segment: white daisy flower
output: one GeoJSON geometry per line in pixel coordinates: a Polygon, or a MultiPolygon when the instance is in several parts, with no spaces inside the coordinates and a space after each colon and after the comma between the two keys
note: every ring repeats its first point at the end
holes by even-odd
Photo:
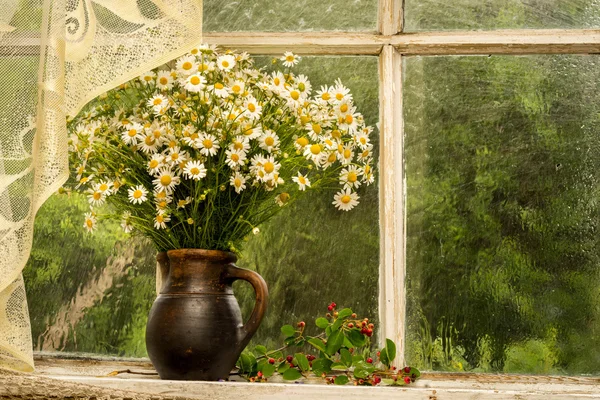
{"type": "Polygon", "coordinates": [[[156,178],[152,182],[154,186],[156,191],[164,191],[168,194],[172,193],[176,185],[180,184],[180,178],[174,174],[172,170],[168,168],[162,168],[155,174],[156,178]]]}
{"type": "Polygon", "coordinates": [[[343,85],[340,79],[335,80],[335,85],[332,90],[332,94],[334,99],[341,102],[342,101],[346,100],[348,101],[352,100],[352,95],[350,94],[350,90],[343,85]]]}
{"type": "Polygon", "coordinates": [[[101,181],[95,185],[94,184],[94,189],[103,193],[107,195],[107,196],[112,194],[112,188],[113,184],[114,183],[103,180],[104,181],[101,181]]]}
{"type": "Polygon", "coordinates": [[[295,82],[294,84],[297,89],[306,96],[310,95],[312,91],[312,86],[310,82],[306,76],[304,75],[300,75],[295,77],[295,82]]]}
{"type": "Polygon", "coordinates": [[[244,136],[249,140],[255,139],[261,136],[263,132],[261,127],[259,126],[254,126],[251,124],[246,124],[241,126],[241,131],[244,136]]]}
{"type": "Polygon", "coordinates": [[[361,172],[357,167],[352,165],[347,168],[345,168],[341,171],[339,179],[340,184],[343,185],[344,189],[351,188],[357,188],[361,185],[361,181],[358,179],[361,172]]]}
{"type": "Polygon", "coordinates": [[[138,185],[134,187],[129,189],[128,190],[128,195],[129,201],[133,204],[140,204],[146,201],[147,199],[148,192],[144,187],[143,185],[138,185]]]}
{"type": "Polygon", "coordinates": [[[160,90],[170,90],[173,86],[174,79],[171,75],[171,71],[162,70],[157,72],[156,85],[160,90]]]}
{"type": "Polygon", "coordinates": [[[295,140],[294,144],[295,148],[299,151],[303,151],[305,147],[309,144],[309,142],[308,138],[304,137],[299,137],[295,140]]]}
{"type": "Polygon", "coordinates": [[[148,85],[154,82],[154,77],[155,79],[156,75],[153,71],[148,71],[140,76],[139,79],[144,85],[148,85]]]}
{"type": "Polygon", "coordinates": [[[352,162],[354,155],[353,148],[349,145],[344,146],[340,145],[339,144],[338,153],[338,157],[341,163],[345,165],[349,164],[352,162]]]}
{"type": "Polygon", "coordinates": [[[313,144],[304,148],[304,152],[303,154],[305,158],[313,161],[316,165],[320,165],[324,156],[326,156],[326,154],[323,150],[323,149],[322,145],[318,144],[313,144]]]}
{"type": "Polygon", "coordinates": [[[205,177],[207,173],[207,171],[203,163],[196,161],[190,161],[186,163],[183,173],[190,179],[199,180],[205,177]]]}
{"type": "Polygon", "coordinates": [[[140,139],[139,145],[142,151],[147,154],[152,153],[156,153],[158,148],[159,144],[157,140],[152,133],[148,133],[148,131],[147,130],[145,134],[140,135],[139,139],[140,139]]]}
{"type": "Polygon", "coordinates": [[[215,95],[220,97],[223,98],[227,98],[229,95],[229,88],[228,88],[221,83],[219,82],[218,82],[213,85],[209,86],[208,90],[213,91],[214,91],[215,95]]]}
{"type": "Polygon", "coordinates": [[[318,101],[327,103],[331,102],[334,97],[332,93],[333,92],[333,88],[329,88],[328,86],[321,86],[320,90],[318,92],[317,90],[316,98],[318,101]]]}
{"type": "Polygon", "coordinates": [[[203,76],[196,73],[191,75],[185,80],[185,84],[184,88],[190,92],[197,93],[201,91],[205,88],[206,80],[203,76]]]}
{"type": "Polygon", "coordinates": [[[91,212],[85,214],[85,221],[83,225],[84,229],[85,227],[89,233],[93,233],[93,232],[96,228],[96,223],[97,221],[95,215],[91,212]]]}
{"type": "Polygon", "coordinates": [[[365,150],[372,146],[370,144],[370,139],[368,134],[364,133],[364,131],[359,131],[358,133],[354,135],[354,140],[357,144],[362,150],[365,150]]]}
{"type": "Polygon", "coordinates": [[[246,181],[245,177],[240,173],[239,172],[235,172],[235,174],[230,177],[230,185],[234,187],[235,191],[239,194],[242,190],[246,189],[246,184],[245,186],[246,181]]]}
{"type": "Polygon", "coordinates": [[[263,135],[258,138],[259,145],[262,149],[267,151],[269,153],[278,150],[280,142],[278,137],[276,133],[270,130],[266,130],[263,135]]]}
{"type": "Polygon", "coordinates": [[[148,163],[147,165],[150,173],[153,174],[157,173],[159,169],[165,166],[164,160],[165,160],[164,156],[160,154],[154,154],[151,159],[148,163]]]}
{"type": "Polygon", "coordinates": [[[293,53],[288,51],[288,52],[283,53],[285,54],[279,59],[282,61],[284,66],[289,68],[293,67],[297,64],[298,64],[301,59],[302,58],[298,56],[293,54],[293,53]]]}
{"type": "Polygon", "coordinates": [[[349,211],[357,205],[359,204],[358,200],[359,196],[351,191],[352,190],[348,188],[337,193],[334,197],[333,205],[340,210],[345,211],[349,211]]]}
{"type": "Polygon", "coordinates": [[[217,58],[217,65],[220,70],[228,72],[229,71],[236,65],[236,61],[234,56],[232,55],[223,55],[217,58]]]}
{"type": "Polygon", "coordinates": [[[168,108],[169,106],[169,102],[167,98],[163,95],[161,94],[157,94],[150,98],[147,102],[147,106],[153,108],[155,112],[164,108],[168,108]]]}
{"type": "Polygon", "coordinates": [[[297,176],[291,179],[299,185],[299,190],[304,191],[306,190],[306,188],[311,186],[311,183],[309,179],[305,176],[304,176],[299,171],[297,176]]]}
{"type": "Polygon", "coordinates": [[[236,80],[231,84],[229,86],[230,91],[235,95],[243,95],[245,90],[245,84],[244,82],[240,80],[236,80]]]}
{"type": "Polygon", "coordinates": [[[245,116],[250,119],[253,120],[260,118],[262,111],[262,106],[258,102],[253,96],[248,96],[245,101],[243,105],[245,112],[245,116]]]}
{"type": "Polygon", "coordinates": [[[206,60],[204,62],[200,63],[198,67],[198,71],[202,73],[206,73],[215,71],[216,67],[216,64],[213,62],[212,61],[208,62],[207,63],[206,60]]]}
{"type": "Polygon", "coordinates": [[[189,196],[184,199],[178,201],[177,205],[177,209],[182,209],[186,207],[187,205],[191,203],[191,196],[190,198],[189,196]]]}
{"type": "Polygon", "coordinates": [[[176,63],[176,70],[179,75],[186,77],[197,71],[198,71],[198,64],[194,55],[187,55],[178,59],[176,63]]]}
{"type": "Polygon", "coordinates": [[[251,169],[260,181],[265,182],[272,180],[279,172],[281,165],[275,160],[273,156],[264,157],[256,155],[252,160],[252,165],[251,169]]]}
{"type": "Polygon", "coordinates": [[[226,151],[227,160],[226,161],[227,165],[232,169],[237,169],[245,164],[247,158],[246,153],[242,150],[230,149],[226,151]]]}
{"type": "Polygon", "coordinates": [[[331,165],[337,161],[337,152],[333,151],[332,151],[321,159],[321,167],[322,169],[326,169],[330,167],[331,165]]]}
{"type": "Polygon", "coordinates": [[[155,229],[166,229],[166,223],[171,221],[169,215],[165,214],[165,210],[159,210],[157,214],[154,219],[154,225],[155,229]]]}
{"type": "Polygon", "coordinates": [[[120,227],[121,226],[125,233],[131,233],[134,227],[131,223],[131,214],[128,210],[122,214],[120,227]]]}
{"type": "Polygon", "coordinates": [[[285,77],[281,72],[277,71],[272,73],[271,85],[270,89],[274,91],[275,92],[279,93],[280,90],[284,89],[286,80],[285,77]]]}
{"type": "Polygon", "coordinates": [[[229,150],[234,150],[246,152],[250,149],[250,145],[249,140],[246,136],[239,135],[234,138],[229,146],[229,150]]]}
{"type": "Polygon", "coordinates": [[[285,193],[280,193],[275,199],[276,204],[277,204],[281,207],[282,207],[289,202],[290,198],[290,196],[289,194],[284,192],[285,193]]]}
{"type": "Polygon", "coordinates": [[[310,137],[313,141],[318,141],[320,138],[320,136],[323,132],[323,128],[321,124],[317,123],[310,123],[310,122],[305,125],[306,130],[307,130],[310,137]]]}
{"type": "Polygon", "coordinates": [[[180,162],[185,162],[188,156],[187,152],[181,150],[179,146],[176,146],[168,149],[168,154],[165,155],[165,161],[171,165],[176,165],[182,163],[180,162]]]}
{"type": "Polygon", "coordinates": [[[103,192],[94,188],[90,188],[89,190],[88,188],[88,199],[89,203],[93,206],[99,206],[103,204],[105,202],[106,194],[103,192]]]}
{"type": "Polygon", "coordinates": [[[370,144],[358,155],[357,159],[360,161],[364,161],[367,160],[371,158],[372,154],[373,145],[371,144],[370,144]]]}
{"type": "Polygon", "coordinates": [[[121,137],[123,141],[127,144],[132,145],[136,145],[139,137],[138,135],[142,133],[144,128],[141,124],[133,122],[135,123],[130,123],[126,125],[125,130],[121,133],[121,137]]]}
{"type": "Polygon", "coordinates": [[[374,180],[374,175],[372,169],[372,168],[369,163],[365,164],[361,171],[362,175],[363,182],[367,185],[373,184],[374,180]]]}
{"type": "Polygon", "coordinates": [[[220,147],[218,139],[212,134],[205,133],[200,135],[198,139],[196,139],[195,143],[197,148],[199,149],[201,154],[207,156],[212,156],[216,155],[218,150],[220,147]]]}

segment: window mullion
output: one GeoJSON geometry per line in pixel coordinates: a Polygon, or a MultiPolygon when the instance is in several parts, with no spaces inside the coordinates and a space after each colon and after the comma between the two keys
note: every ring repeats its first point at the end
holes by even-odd
{"type": "Polygon", "coordinates": [[[379,0],[378,21],[378,30],[382,36],[391,36],[402,32],[403,28],[403,16],[404,0],[379,0]]]}
{"type": "Polygon", "coordinates": [[[402,365],[404,361],[404,332],[406,300],[404,287],[405,283],[405,229],[403,164],[403,126],[402,103],[402,55],[389,45],[385,45],[379,59],[380,78],[380,239],[379,313],[380,321],[380,341],[384,342],[386,338],[392,339],[397,345],[396,365],[402,365]]]}

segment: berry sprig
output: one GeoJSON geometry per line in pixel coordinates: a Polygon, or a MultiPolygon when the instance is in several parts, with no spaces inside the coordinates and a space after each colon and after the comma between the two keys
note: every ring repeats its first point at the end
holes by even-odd
{"type": "Polygon", "coordinates": [[[314,376],[322,378],[326,383],[342,385],[347,384],[375,386],[382,384],[387,385],[409,385],[421,376],[417,368],[407,367],[399,369],[392,365],[396,354],[396,345],[388,338],[384,347],[378,351],[373,352],[371,340],[375,327],[367,318],[360,318],[349,307],[337,311],[337,304],[333,302],[327,306],[328,312],[315,320],[315,326],[323,331],[319,335],[311,336],[306,334],[307,324],[303,321],[298,322],[295,327],[291,325],[285,325],[280,329],[284,337],[284,344],[280,349],[268,351],[265,346],[257,345],[253,352],[246,350],[238,361],[239,375],[251,382],[265,382],[276,373],[281,375],[284,380],[296,381],[314,376]],[[308,344],[316,350],[316,355],[299,352],[290,352],[290,348],[301,348],[308,344]],[[285,350],[292,354],[284,355],[285,350]]]}

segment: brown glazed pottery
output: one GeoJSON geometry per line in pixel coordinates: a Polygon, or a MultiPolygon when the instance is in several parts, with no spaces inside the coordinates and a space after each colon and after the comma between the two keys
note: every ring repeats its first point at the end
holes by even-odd
{"type": "Polygon", "coordinates": [[[239,356],[259,326],[266,310],[268,293],[267,285],[261,276],[252,271],[236,267],[234,264],[237,258],[233,253],[213,250],[189,249],[180,249],[167,251],[168,260],[161,252],[157,257],[160,269],[166,278],[160,292],[151,309],[146,330],[146,343],[149,356],[154,366],[162,379],[177,380],[212,380],[227,379],[239,356]],[[254,287],[256,294],[256,301],[254,309],[248,321],[243,325],[240,309],[232,290],[232,283],[239,279],[248,281],[254,287]]]}

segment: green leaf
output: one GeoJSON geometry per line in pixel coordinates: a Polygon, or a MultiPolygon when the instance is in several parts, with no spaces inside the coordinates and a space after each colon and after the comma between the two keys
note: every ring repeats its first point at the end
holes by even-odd
{"type": "Polygon", "coordinates": [[[393,379],[384,378],[383,380],[382,378],[382,383],[386,385],[391,385],[389,386],[397,385],[397,381],[396,383],[393,379]]]}
{"type": "Polygon", "coordinates": [[[290,369],[290,365],[286,361],[282,361],[284,362],[280,363],[277,369],[277,372],[281,374],[282,374],[289,369],[290,369]]]}
{"type": "Polygon", "coordinates": [[[421,376],[421,375],[420,371],[416,368],[412,367],[410,367],[411,369],[410,376],[412,377],[414,373],[414,378],[417,379],[421,376]]]}
{"type": "Polygon", "coordinates": [[[289,336],[291,337],[287,337],[284,341],[284,344],[287,346],[294,344],[296,340],[296,337],[294,336],[289,336]]]}
{"type": "Polygon", "coordinates": [[[345,375],[341,375],[337,377],[336,378],[334,382],[337,385],[344,385],[348,383],[349,382],[349,378],[345,375]]]}
{"type": "Polygon", "coordinates": [[[336,319],[334,323],[333,323],[331,327],[332,331],[336,331],[340,329],[344,322],[344,320],[339,318],[337,319],[336,319]]]}
{"type": "Polygon", "coordinates": [[[276,369],[274,365],[267,363],[262,367],[261,371],[266,378],[270,377],[274,374],[276,369]]]}
{"type": "Polygon", "coordinates": [[[331,334],[332,335],[328,338],[326,348],[326,353],[331,356],[335,354],[341,347],[343,343],[345,337],[343,333],[339,331],[336,331],[331,334]]]}
{"type": "Polygon", "coordinates": [[[255,348],[255,350],[258,354],[262,356],[266,355],[267,351],[266,347],[262,345],[257,345],[255,348]]]}
{"type": "Polygon", "coordinates": [[[337,319],[344,319],[351,315],[353,313],[351,309],[350,308],[346,308],[339,311],[337,319]]]}
{"type": "Polygon", "coordinates": [[[342,346],[348,349],[354,348],[355,346],[351,343],[346,335],[345,331],[344,333],[344,339],[343,344],[342,346]]]}
{"type": "Polygon", "coordinates": [[[385,366],[389,367],[390,365],[389,359],[388,359],[387,355],[386,348],[384,348],[380,350],[380,360],[385,366]]]}
{"type": "Polygon", "coordinates": [[[317,318],[315,322],[317,327],[324,329],[328,327],[329,326],[329,322],[326,318],[320,317],[321,318],[317,318]]]}
{"type": "Polygon", "coordinates": [[[310,344],[318,350],[321,351],[325,352],[326,350],[325,344],[321,339],[315,338],[311,338],[309,339],[308,340],[309,345],[310,344]]]}
{"type": "Polygon", "coordinates": [[[386,339],[386,351],[389,362],[391,364],[395,358],[396,354],[396,346],[394,342],[390,339],[386,339]]]}
{"type": "Polygon", "coordinates": [[[366,378],[369,374],[369,373],[370,372],[363,368],[355,368],[354,373],[354,377],[360,379],[366,378]]]}
{"type": "Polygon", "coordinates": [[[309,370],[310,368],[309,362],[306,356],[302,353],[296,353],[295,355],[296,363],[300,369],[304,372],[309,370]]]}
{"type": "Polygon", "coordinates": [[[340,362],[333,362],[331,366],[331,370],[341,371],[345,371],[348,369],[346,365],[340,362]]]}
{"type": "Polygon", "coordinates": [[[282,376],[284,380],[297,380],[301,378],[302,378],[302,374],[298,370],[294,368],[290,368],[284,372],[282,376]]]}
{"type": "Polygon", "coordinates": [[[276,360],[283,358],[283,353],[280,351],[271,351],[267,353],[267,356],[276,360]]]}
{"type": "Polygon", "coordinates": [[[243,353],[240,358],[240,368],[243,373],[251,373],[253,369],[257,364],[257,362],[255,358],[249,354],[247,353],[243,353]]]}
{"type": "Polygon", "coordinates": [[[365,345],[366,343],[366,336],[361,333],[358,329],[351,329],[347,334],[349,341],[356,347],[361,347],[365,345]]]}
{"type": "Polygon", "coordinates": [[[315,375],[319,376],[323,373],[328,373],[331,371],[331,367],[333,363],[329,360],[325,358],[321,358],[314,360],[312,364],[312,369],[315,374],[315,375]]]}
{"type": "Polygon", "coordinates": [[[296,335],[296,330],[293,326],[289,325],[285,325],[281,327],[281,331],[286,338],[288,338],[296,335]]]}
{"type": "Polygon", "coordinates": [[[352,357],[352,355],[347,349],[343,348],[340,351],[341,359],[342,361],[348,368],[352,366],[353,362],[352,357]]]}

